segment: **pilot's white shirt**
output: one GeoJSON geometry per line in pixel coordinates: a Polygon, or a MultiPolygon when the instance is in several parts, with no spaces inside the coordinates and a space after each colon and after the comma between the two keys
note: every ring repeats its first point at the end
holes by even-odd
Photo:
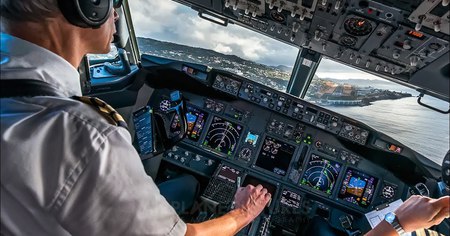
{"type": "Polygon", "coordinates": [[[127,130],[111,125],[91,107],[67,97],[81,94],[79,75],[76,69],[61,57],[32,43],[1,33],[1,79],[32,79],[44,81],[58,87],[61,97],[5,98],[1,99],[1,229],[1,235],[185,235],[186,226],[159,191],[151,178],[145,173],[138,154],[131,144],[131,137],[127,130]]]}

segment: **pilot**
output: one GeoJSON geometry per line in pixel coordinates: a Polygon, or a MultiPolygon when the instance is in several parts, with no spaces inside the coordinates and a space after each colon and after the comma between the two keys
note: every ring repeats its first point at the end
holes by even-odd
{"type": "MultiPolygon", "coordinates": [[[[197,224],[184,223],[166,199],[175,199],[176,196],[162,196],[157,186],[145,172],[138,155],[131,143],[131,137],[127,130],[111,123],[95,108],[71,97],[81,95],[79,76],[77,69],[84,55],[88,53],[109,53],[118,15],[114,9],[118,2],[110,0],[1,0],[1,76],[2,88],[5,83],[16,84],[16,89],[2,90],[1,114],[1,235],[209,235],[233,235],[256,218],[272,197],[263,186],[247,186],[238,190],[235,197],[235,209],[218,218],[197,224]]],[[[396,212],[396,218],[404,230],[408,232],[438,224],[449,215],[449,198],[433,199],[415,196],[406,201],[396,212]]],[[[373,235],[397,235],[397,231],[385,220],[369,233],[373,235]]]]}

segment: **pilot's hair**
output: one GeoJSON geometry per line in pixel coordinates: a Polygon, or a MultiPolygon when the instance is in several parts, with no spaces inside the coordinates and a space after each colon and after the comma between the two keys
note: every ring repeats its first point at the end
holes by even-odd
{"type": "Polygon", "coordinates": [[[57,0],[0,0],[0,13],[2,20],[12,21],[13,22],[28,21],[32,21],[36,22],[43,21],[47,19],[55,17],[59,12],[57,0]]]}

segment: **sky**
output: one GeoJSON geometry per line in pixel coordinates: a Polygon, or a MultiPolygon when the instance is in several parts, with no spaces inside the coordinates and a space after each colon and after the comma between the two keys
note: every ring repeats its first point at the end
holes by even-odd
{"type": "Polygon", "coordinates": [[[180,44],[211,49],[224,54],[232,54],[245,59],[268,65],[283,65],[292,67],[295,62],[299,49],[237,25],[230,24],[226,27],[221,26],[202,19],[198,17],[197,12],[185,6],[170,0],[133,0],[129,1],[134,28],[137,36],[151,38],[162,41],[166,41],[180,44]]]}

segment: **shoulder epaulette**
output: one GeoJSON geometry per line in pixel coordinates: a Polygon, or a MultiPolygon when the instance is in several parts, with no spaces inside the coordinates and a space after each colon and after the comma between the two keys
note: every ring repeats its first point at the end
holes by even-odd
{"type": "Polygon", "coordinates": [[[95,97],[79,96],[73,96],[72,98],[79,101],[84,103],[93,107],[104,117],[112,124],[117,126],[122,127],[127,129],[128,128],[126,123],[122,116],[113,108],[105,102],[100,99],[95,97]]]}

